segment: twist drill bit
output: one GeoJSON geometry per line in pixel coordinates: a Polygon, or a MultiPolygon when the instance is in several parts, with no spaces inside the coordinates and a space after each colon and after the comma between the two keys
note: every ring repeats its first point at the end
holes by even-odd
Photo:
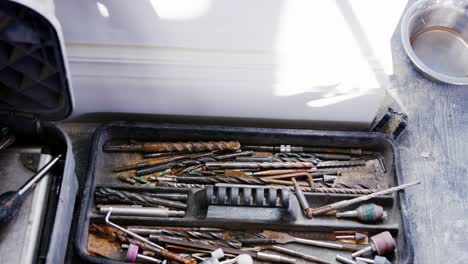
{"type": "Polygon", "coordinates": [[[296,161],[307,162],[311,162],[315,164],[317,164],[321,161],[318,158],[311,154],[305,153],[286,153],[282,152],[284,153],[277,153],[276,152],[275,157],[279,158],[284,161],[292,162],[296,161]]]}
{"type": "Polygon", "coordinates": [[[268,152],[297,153],[301,153],[305,152],[310,153],[322,153],[339,154],[358,155],[356,156],[367,155],[373,152],[368,151],[364,151],[359,148],[342,148],[320,147],[314,147],[294,146],[290,145],[270,146],[263,146],[245,145],[242,147],[246,150],[263,151],[268,152]]]}
{"type": "Polygon", "coordinates": [[[212,141],[207,142],[146,142],[139,144],[131,144],[115,145],[107,144],[103,146],[104,151],[109,152],[145,152],[149,153],[158,152],[189,152],[187,153],[198,152],[220,150],[230,150],[235,151],[240,149],[241,145],[238,141],[220,141],[216,142],[212,141]]]}
{"type": "Polygon", "coordinates": [[[322,161],[317,164],[317,168],[340,167],[347,166],[362,166],[366,165],[367,160],[350,160],[348,161],[322,161]]]}
{"type": "Polygon", "coordinates": [[[175,157],[164,159],[149,160],[149,161],[140,162],[119,167],[113,169],[113,172],[117,173],[120,172],[137,169],[149,167],[158,165],[183,159],[184,159],[188,158],[185,156],[179,156],[175,157]]]}
{"type": "MultiPolygon", "coordinates": [[[[366,195],[379,191],[380,190],[372,189],[346,188],[314,188],[301,186],[300,188],[305,192],[319,193],[340,194],[366,195]]],[[[204,188],[208,185],[202,184],[196,184],[182,183],[162,181],[158,183],[158,186],[166,187],[181,188],[187,188],[191,189],[200,188],[204,188]]],[[[294,191],[294,186],[283,186],[269,185],[265,187],[272,188],[287,188],[294,191]]]]}
{"type": "MultiPolygon", "coordinates": [[[[237,184],[265,185],[273,184],[288,185],[293,185],[293,183],[289,181],[277,180],[273,179],[257,178],[237,177],[231,176],[233,177],[219,176],[207,176],[209,177],[201,176],[178,176],[176,177],[167,177],[165,178],[161,177],[157,179],[160,181],[174,181],[182,183],[208,184],[222,183],[237,184]]],[[[299,183],[302,186],[308,186],[308,184],[304,182],[299,183]]]]}
{"type": "Polygon", "coordinates": [[[212,245],[220,247],[228,247],[240,249],[242,246],[241,242],[220,240],[216,238],[193,238],[189,236],[182,236],[174,235],[173,232],[164,232],[162,233],[167,233],[163,235],[159,235],[151,234],[149,235],[149,239],[152,241],[157,241],[162,238],[177,238],[182,240],[189,241],[195,243],[200,243],[208,245],[212,245]]]}
{"type": "Polygon", "coordinates": [[[98,203],[106,203],[104,204],[113,203],[133,204],[137,205],[150,206],[160,205],[172,208],[182,209],[186,210],[187,205],[183,203],[175,201],[150,196],[126,191],[116,190],[109,188],[105,187],[101,187],[96,190],[95,194],[95,198],[98,203]]]}
{"type": "Polygon", "coordinates": [[[95,224],[90,224],[89,228],[89,232],[99,236],[102,237],[109,239],[112,241],[118,241],[122,243],[133,244],[138,246],[144,250],[147,250],[145,243],[141,242],[141,241],[130,238],[124,235],[118,234],[119,233],[113,231],[108,228],[95,224]]]}
{"type": "Polygon", "coordinates": [[[197,155],[190,157],[185,157],[186,160],[180,161],[171,161],[167,163],[160,164],[153,167],[141,168],[136,170],[136,175],[138,176],[142,176],[147,175],[164,170],[165,170],[176,167],[177,168],[181,168],[195,165],[199,165],[204,163],[208,161],[213,161],[216,159],[210,158],[216,154],[216,151],[212,151],[214,152],[205,153],[197,155]]]}
{"type": "Polygon", "coordinates": [[[208,169],[233,169],[246,168],[250,168],[257,169],[255,168],[268,169],[294,168],[298,169],[309,168],[315,168],[314,164],[310,162],[207,162],[204,166],[208,169]]]}

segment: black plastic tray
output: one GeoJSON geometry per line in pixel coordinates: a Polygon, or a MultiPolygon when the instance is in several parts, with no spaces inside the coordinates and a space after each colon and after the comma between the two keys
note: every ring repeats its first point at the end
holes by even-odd
{"type": "MultiPolygon", "coordinates": [[[[96,187],[100,186],[117,187],[125,189],[149,191],[153,190],[166,191],[173,191],[174,189],[126,186],[111,172],[111,168],[125,163],[129,159],[134,159],[137,154],[103,153],[103,145],[109,141],[129,140],[174,141],[231,140],[237,140],[244,144],[271,145],[287,144],[309,146],[348,147],[358,147],[380,153],[388,171],[382,175],[382,187],[394,186],[402,182],[399,164],[399,154],[395,142],[388,136],[381,133],[347,132],[305,130],[210,126],[202,126],[117,122],[113,122],[100,127],[94,134],[87,177],[81,207],[75,244],[78,253],[83,260],[95,263],[123,263],[118,261],[92,256],[88,252],[86,248],[89,222],[102,223],[104,216],[98,213],[95,209],[93,193],[96,187]]],[[[371,200],[389,209],[389,215],[385,221],[376,225],[364,224],[350,220],[338,220],[328,217],[308,219],[298,212],[295,220],[259,220],[255,218],[248,218],[248,213],[242,215],[242,210],[236,210],[236,216],[232,216],[232,209],[226,208],[225,216],[221,213],[219,218],[207,220],[200,216],[195,200],[190,198],[196,196],[197,189],[185,189],[189,194],[189,208],[184,218],[160,218],[115,216],[111,219],[121,224],[144,225],[187,226],[201,226],[226,227],[226,220],[229,220],[229,228],[238,229],[257,229],[261,228],[300,232],[305,231],[358,230],[368,231],[370,235],[386,230],[390,231],[397,239],[398,249],[393,257],[393,263],[413,263],[413,250],[410,233],[404,228],[408,226],[406,216],[406,202],[405,191],[371,200]]],[[[356,197],[353,195],[321,194],[316,193],[306,195],[313,208],[334,201],[356,197]]],[[[337,253],[347,255],[337,251],[291,245],[291,248],[301,248],[301,250],[328,260],[333,260],[337,253]]],[[[291,206],[300,212],[298,201],[293,197],[291,206]]],[[[257,209],[256,213],[261,215],[261,209],[257,209]]]]}

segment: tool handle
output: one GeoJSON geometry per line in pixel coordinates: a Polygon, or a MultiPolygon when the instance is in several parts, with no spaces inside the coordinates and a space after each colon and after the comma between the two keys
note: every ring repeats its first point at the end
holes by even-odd
{"type": "Polygon", "coordinates": [[[0,195],[0,226],[2,226],[6,224],[11,221],[13,217],[17,214],[21,206],[22,202],[22,198],[18,193],[13,191],[9,191],[0,195]]]}
{"type": "Polygon", "coordinates": [[[175,261],[179,263],[186,264],[197,264],[197,261],[194,259],[190,257],[183,257],[180,255],[167,250],[162,250],[161,252],[160,250],[160,255],[169,260],[171,260],[175,261]]]}
{"type": "Polygon", "coordinates": [[[275,239],[265,238],[253,238],[251,239],[242,239],[239,241],[243,244],[252,245],[259,244],[270,245],[277,244],[277,242],[275,239]]]}

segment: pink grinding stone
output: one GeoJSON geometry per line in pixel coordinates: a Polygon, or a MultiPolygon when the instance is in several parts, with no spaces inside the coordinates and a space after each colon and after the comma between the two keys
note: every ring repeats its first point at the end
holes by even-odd
{"type": "Polygon", "coordinates": [[[134,263],[136,262],[139,249],[139,247],[133,244],[130,244],[128,249],[127,252],[127,261],[132,262],[130,263],[134,263]]]}

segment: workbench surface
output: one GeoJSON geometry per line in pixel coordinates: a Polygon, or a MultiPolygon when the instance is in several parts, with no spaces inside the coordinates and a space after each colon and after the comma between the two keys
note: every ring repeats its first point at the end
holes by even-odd
{"type": "MultiPolygon", "coordinates": [[[[468,167],[467,163],[468,153],[468,87],[454,86],[435,83],[424,78],[414,70],[404,52],[400,42],[398,27],[392,39],[393,74],[390,78],[391,85],[389,92],[393,98],[392,104],[401,103],[399,110],[405,111],[409,117],[408,129],[398,140],[401,157],[401,166],[405,182],[421,180],[423,184],[406,190],[409,201],[409,228],[413,237],[415,254],[415,263],[425,264],[430,263],[468,263],[468,182],[467,178],[468,167]]],[[[77,202],[82,201],[80,197],[85,179],[92,134],[99,123],[66,123],[65,127],[72,140],[76,162],[76,173],[80,182],[80,190],[77,202]]],[[[80,263],[73,250],[73,241],[76,229],[76,223],[74,223],[71,230],[67,263],[80,263]]],[[[75,222],[77,214],[78,203],[75,207],[75,222]]]]}

